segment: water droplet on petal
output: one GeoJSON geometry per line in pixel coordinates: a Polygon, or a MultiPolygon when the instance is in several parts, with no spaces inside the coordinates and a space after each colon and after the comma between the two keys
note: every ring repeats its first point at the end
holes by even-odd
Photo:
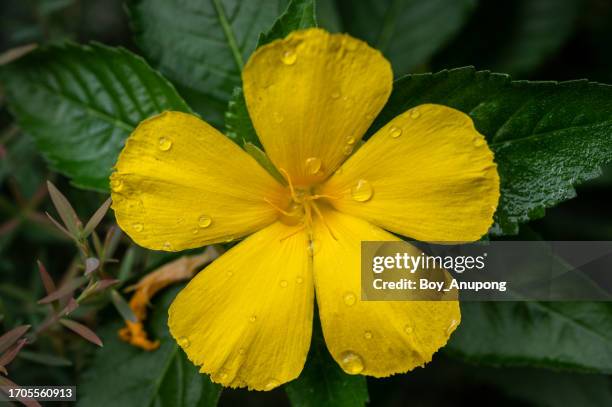
{"type": "Polygon", "coordinates": [[[239,348],[238,352],[240,355],[244,355],[246,351],[245,348],[239,348]]]}
{"type": "Polygon", "coordinates": [[[335,172],[335,174],[342,174],[343,170],[342,166],[341,168],[340,166],[335,172]]]}
{"type": "Polygon", "coordinates": [[[280,287],[285,288],[288,286],[288,282],[285,280],[281,280],[279,283],[280,287]]]}
{"type": "Polygon", "coordinates": [[[359,179],[356,184],[352,187],[351,192],[352,199],[358,202],[365,202],[371,199],[373,195],[373,188],[371,184],[367,180],[363,179],[359,179]]]}
{"type": "Polygon", "coordinates": [[[352,292],[348,292],[344,294],[343,299],[344,302],[347,306],[351,306],[355,304],[356,300],[356,297],[352,292]]]}
{"type": "Polygon", "coordinates": [[[402,133],[402,129],[398,127],[394,126],[391,126],[389,129],[389,135],[393,138],[398,138],[402,133]]]}
{"type": "Polygon", "coordinates": [[[144,228],[144,225],[141,223],[135,223],[131,226],[133,226],[134,230],[138,232],[142,232],[144,228]]]}
{"type": "Polygon", "coordinates": [[[296,283],[298,284],[302,284],[304,280],[303,279],[302,277],[298,276],[296,279],[296,283]]]}
{"type": "Polygon", "coordinates": [[[228,375],[226,372],[222,371],[217,374],[217,377],[219,381],[223,381],[227,379],[228,375]]]}
{"type": "Polygon", "coordinates": [[[368,340],[372,338],[372,334],[371,331],[365,331],[364,336],[364,338],[368,340]]]}
{"type": "Polygon", "coordinates": [[[481,137],[475,137],[473,141],[474,146],[477,147],[483,146],[485,143],[484,139],[481,137]]]}
{"type": "Polygon", "coordinates": [[[340,364],[343,369],[346,373],[354,375],[361,373],[364,369],[364,364],[363,359],[359,355],[354,352],[350,351],[345,351],[340,356],[340,364]]]}
{"type": "Polygon", "coordinates": [[[295,64],[297,57],[297,55],[294,50],[286,50],[283,54],[281,58],[281,61],[286,65],[291,65],[295,64]]]}
{"type": "Polygon", "coordinates": [[[331,98],[334,99],[338,99],[341,95],[339,91],[335,91],[331,93],[331,98]]]}
{"type": "Polygon", "coordinates": [[[163,245],[163,250],[169,251],[172,250],[172,246],[170,242],[166,241],[163,245]]]}
{"type": "Polygon", "coordinates": [[[352,153],[353,149],[354,148],[350,145],[346,145],[343,150],[344,155],[348,156],[352,153]]]}
{"type": "Polygon", "coordinates": [[[229,277],[233,276],[233,274],[234,274],[232,270],[229,270],[226,272],[229,277]]]}
{"type": "Polygon", "coordinates": [[[311,256],[313,256],[319,252],[320,248],[320,244],[319,240],[315,239],[314,239],[310,241],[308,245],[308,251],[311,256]]]}
{"type": "Polygon", "coordinates": [[[112,191],[117,192],[121,191],[123,188],[123,181],[121,178],[115,177],[111,180],[111,187],[112,191]]]}
{"type": "Polygon", "coordinates": [[[273,118],[276,123],[282,123],[284,119],[284,117],[278,112],[274,112],[273,114],[273,118]]]}
{"type": "Polygon", "coordinates": [[[413,119],[417,119],[419,118],[421,114],[418,109],[414,108],[415,109],[412,109],[410,113],[410,117],[413,119]]]}
{"type": "Polygon", "coordinates": [[[199,229],[198,228],[194,228],[193,227],[192,232],[194,235],[199,233],[199,229]]]}
{"type": "Polygon", "coordinates": [[[318,173],[321,169],[322,163],[320,158],[316,157],[310,157],[305,160],[306,169],[308,173],[313,175],[318,173]]]}
{"type": "Polygon", "coordinates": [[[171,148],[173,143],[172,142],[169,138],[164,137],[160,137],[158,141],[158,148],[162,151],[167,151],[171,148]]]}
{"type": "Polygon", "coordinates": [[[355,139],[355,138],[351,136],[347,136],[345,140],[348,145],[350,145],[354,144],[356,140],[355,139]]]}
{"type": "Polygon", "coordinates": [[[257,316],[253,314],[253,316],[252,314],[249,318],[249,322],[253,323],[256,322],[257,318],[257,316]]]}
{"type": "Polygon", "coordinates": [[[408,324],[404,326],[404,332],[408,334],[412,333],[413,331],[413,330],[412,326],[408,324]]]}
{"type": "Polygon", "coordinates": [[[184,348],[188,348],[190,346],[190,342],[188,338],[183,336],[180,336],[177,341],[180,347],[184,348]]]}
{"type": "Polygon", "coordinates": [[[225,239],[225,243],[229,243],[233,241],[234,239],[234,237],[233,236],[229,236],[225,239]]]}
{"type": "Polygon", "coordinates": [[[267,390],[271,390],[279,386],[280,384],[281,383],[277,380],[275,379],[271,379],[265,384],[264,389],[267,390]]]}
{"type": "Polygon", "coordinates": [[[198,220],[198,223],[199,227],[204,228],[206,228],[210,226],[212,222],[212,218],[210,216],[206,215],[201,215],[198,220]]]}

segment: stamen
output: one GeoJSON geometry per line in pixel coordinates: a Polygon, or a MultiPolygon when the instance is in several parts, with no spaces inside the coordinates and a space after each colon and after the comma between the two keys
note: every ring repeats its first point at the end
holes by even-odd
{"type": "Polygon", "coordinates": [[[338,240],[328,223],[325,220],[320,210],[314,201],[312,203],[313,208],[315,212],[319,217],[326,228],[334,240],[338,240]]]}
{"type": "Polygon", "coordinates": [[[295,235],[300,232],[306,228],[306,226],[305,224],[301,224],[303,225],[301,226],[293,232],[281,238],[279,241],[281,241],[281,242],[295,235]]]}
{"type": "Polygon", "coordinates": [[[266,198],[263,200],[275,209],[284,215],[288,216],[292,216],[292,214],[291,213],[284,210],[276,205],[272,202],[266,198]]]}
{"type": "Polygon", "coordinates": [[[301,202],[298,198],[292,183],[291,178],[289,174],[285,169],[281,168],[278,168],[279,172],[284,176],[288,184],[291,194],[293,200],[297,203],[301,203],[301,202]]]}

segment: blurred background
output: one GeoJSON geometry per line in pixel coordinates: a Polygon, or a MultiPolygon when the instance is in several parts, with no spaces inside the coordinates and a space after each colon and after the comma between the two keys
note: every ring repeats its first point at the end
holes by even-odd
{"type": "MultiPolygon", "coordinates": [[[[381,12],[376,3],[344,0],[320,0],[318,4],[319,25],[331,31],[346,31],[378,45],[392,60],[396,74],[437,71],[471,64],[479,69],[508,73],[515,79],[558,81],[585,78],[596,82],[612,83],[612,0],[549,0],[479,1],[469,5],[465,21],[443,39],[435,50],[429,50],[425,44],[415,42],[408,48],[424,57],[418,64],[404,61],[394,46],[410,37],[409,31],[421,29],[422,18],[400,22],[389,30],[389,11],[381,12]]],[[[74,205],[82,219],[87,219],[106,198],[104,194],[76,189],[65,178],[49,169],[30,138],[15,124],[6,106],[0,88],[0,333],[17,324],[38,322],[45,316],[36,301],[45,295],[36,264],[37,258],[44,262],[51,275],[59,279],[76,253],[72,243],[49,222],[44,212],[55,213],[47,195],[46,180],[52,180],[74,205]]],[[[609,376],[583,375],[524,367],[504,368],[474,365],[443,351],[424,369],[382,380],[368,380],[371,405],[389,406],[412,405],[424,406],[473,405],[478,402],[493,402],[499,405],[612,405],[609,376]]],[[[70,40],[82,43],[96,41],[141,53],[134,43],[122,0],[7,0],[0,2],[0,53],[22,45],[70,40]]],[[[578,197],[547,211],[546,217],[533,221],[522,228],[522,235],[550,240],[612,240],[612,218],[609,211],[612,186],[612,168],[605,168],[602,176],[577,188],[578,197]]],[[[58,332],[37,344],[36,351],[22,353],[9,367],[14,382],[25,384],[74,384],[80,382],[97,350],[90,344],[58,332]]],[[[133,281],[177,255],[155,253],[137,248],[123,236],[116,257],[121,259],[131,250],[128,280],[133,281]]],[[[233,390],[223,392],[219,405],[285,406],[290,402],[282,389],[267,393],[251,393],[233,390]]],[[[104,304],[97,303],[80,311],[82,316],[105,332],[112,332],[120,325],[118,314],[104,304]]],[[[435,25],[443,28],[452,16],[439,15],[435,25]]],[[[113,222],[109,215],[101,227],[104,232],[113,222]]]]}

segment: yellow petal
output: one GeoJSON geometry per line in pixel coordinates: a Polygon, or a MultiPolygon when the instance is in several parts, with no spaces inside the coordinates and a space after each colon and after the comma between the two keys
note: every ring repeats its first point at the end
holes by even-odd
{"type": "Polygon", "coordinates": [[[305,231],[279,223],[275,223],[249,237],[226,253],[197,275],[173,302],[169,311],[169,327],[172,335],[193,363],[201,366],[201,371],[211,375],[213,381],[232,387],[247,387],[258,390],[270,390],[297,377],[303,368],[311,337],[314,289],[307,251],[307,237],[305,231]]]}
{"type": "Polygon", "coordinates": [[[174,251],[197,247],[246,235],[271,223],[276,219],[277,213],[264,199],[276,202],[282,194],[282,186],[276,181],[249,156],[235,144],[209,125],[193,115],[177,112],[167,112],[142,122],[128,139],[116,165],[116,171],[111,177],[113,207],[119,225],[135,242],[147,248],[174,251]]]}
{"type": "Polygon", "coordinates": [[[343,161],[363,135],[388,98],[392,87],[392,73],[390,65],[380,52],[370,47],[364,42],[343,34],[330,34],[320,29],[309,29],[292,33],[285,39],[275,41],[258,49],[250,58],[243,71],[243,84],[248,110],[258,135],[269,157],[276,166],[288,172],[295,185],[306,185],[324,179],[343,161]]]}
{"type": "Polygon", "coordinates": [[[315,223],[315,237],[319,240],[320,248],[314,255],[313,266],[318,307],[325,340],[330,353],[343,370],[350,374],[362,374],[380,377],[405,372],[430,361],[434,353],[444,345],[460,321],[459,304],[455,301],[361,301],[360,255],[361,241],[398,241],[398,238],[367,222],[333,210],[323,210],[324,219],[338,240],[332,238],[327,228],[319,222],[315,223]]]}
{"type": "Polygon", "coordinates": [[[472,120],[462,112],[444,106],[428,104],[419,106],[393,119],[361,147],[322,188],[322,193],[339,197],[331,203],[340,211],[361,217],[388,230],[422,241],[457,242],[477,240],[487,232],[493,221],[493,217],[499,198],[499,178],[493,155],[484,138],[474,127],[472,120]]]}

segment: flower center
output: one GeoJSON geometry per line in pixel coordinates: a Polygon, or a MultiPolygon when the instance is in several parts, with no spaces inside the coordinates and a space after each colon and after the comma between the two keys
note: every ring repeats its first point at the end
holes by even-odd
{"type": "Polygon", "coordinates": [[[326,195],[317,194],[314,186],[306,188],[298,188],[294,187],[288,172],[281,168],[279,170],[288,182],[288,202],[285,207],[280,207],[269,201],[266,201],[279,212],[279,220],[287,225],[294,226],[300,225],[300,230],[307,229],[312,237],[312,229],[314,218],[319,218],[335,240],[336,238],[326,222],[320,209],[318,206],[326,200],[333,199],[337,199],[337,197],[326,195]]]}

